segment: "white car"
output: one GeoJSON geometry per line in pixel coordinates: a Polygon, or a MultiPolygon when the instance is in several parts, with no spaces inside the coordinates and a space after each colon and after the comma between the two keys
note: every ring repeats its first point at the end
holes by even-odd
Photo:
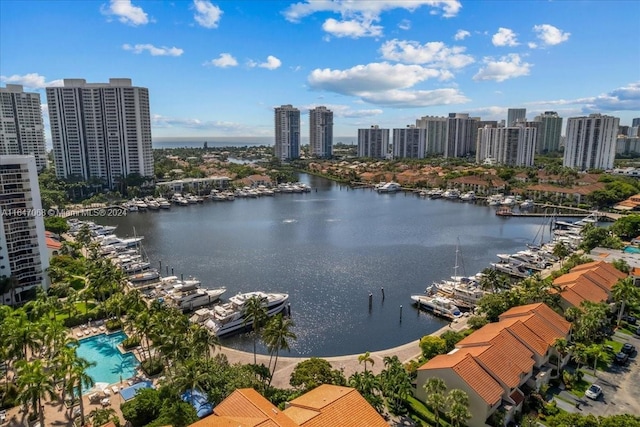
{"type": "Polygon", "coordinates": [[[602,388],[598,385],[594,384],[593,383],[585,393],[585,396],[591,399],[596,400],[602,395],[602,388]]]}

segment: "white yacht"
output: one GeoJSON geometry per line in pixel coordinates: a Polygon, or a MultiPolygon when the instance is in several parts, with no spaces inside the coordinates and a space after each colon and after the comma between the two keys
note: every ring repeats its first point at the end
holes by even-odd
{"type": "Polygon", "coordinates": [[[401,190],[401,188],[400,184],[396,183],[392,181],[393,182],[388,182],[376,188],[377,192],[380,193],[394,193],[400,190],[401,190]]]}
{"type": "Polygon", "coordinates": [[[246,318],[244,308],[244,304],[250,299],[256,297],[262,299],[267,309],[267,316],[270,317],[276,315],[284,309],[289,298],[288,294],[282,293],[267,293],[256,291],[255,292],[241,293],[231,297],[229,302],[215,306],[210,310],[208,319],[204,322],[204,326],[213,334],[217,336],[221,336],[240,331],[252,325],[252,321],[246,318]]]}
{"type": "Polygon", "coordinates": [[[456,189],[447,189],[442,195],[443,198],[450,199],[456,199],[460,198],[460,192],[456,189]]]}
{"type": "Polygon", "coordinates": [[[437,316],[453,320],[462,316],[462,314],[458,307],[449,298],[436,296],[422,295],[412,295],[411,298],[418,306],[418,307],[426,310],[437,316]]]}
{"type": "Polygon", "coordinates": [[[534,207],[534,201],[530,199],[525,199],[520,205],[520,209],[530,209],[534,207]]]}
{"type": "Polygon", "coordinates": [[[465,201],[472,201],[476,200],[476,196],[474,191],[468,191],[461,195],[460,196],[460,200],[465,201]]]}
{"type": "Polygon", "coordinates": [[[223,287],[214,289],[209,289],[201,288],[199,280],[189,280],[185,281],[180,281],[174,284],[170,290],[166,292],[164,297],[166,302],[183,311],[189,311],[214,302],[227,290],[223,287]]]}

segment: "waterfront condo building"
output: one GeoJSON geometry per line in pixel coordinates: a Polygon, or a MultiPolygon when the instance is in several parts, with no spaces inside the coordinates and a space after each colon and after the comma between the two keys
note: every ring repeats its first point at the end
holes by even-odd
{"type": "Polygon", "coordinates": [[[39,171],[45,168],[47,163],[43,120],[41,106],[40,94],[22,91],[24,86],[9,84],[0,89],[0,155],[35,155],[36,166],[39,171]]]}
{"type": "Polygon", "coordinates": [[[591,169],[613,169],[619,122],[619,118],[600,114],[591,114],[588,116],[568,118],[567,124],[563,166],[585,171],[591,169]]]}
{"type": "Polygon", "coordinates": [[[447,133],[448,117],[424,116],[416,120],[416,127],[426,129],[426,137],[425,157],[431,155],[443,155],[445,151],[445,145],[447,141],[447,133]]]}
{"type": "Polygon", "coordinates": [[[509,108],[508,110],[507,117],[506,127],[514,126],[517,122],[522,120],[526,120],[526,108],[509,108]]]}
{"type": "Polygon", "coordinates": [[[475,118],[470,118],[468,114],[462,113],[450,113],[448,117],[447,128],[447,139],[444,153],[444,157],[466,157],[474,151],[476,146],[477,133],[478,127],[477,123],[479,120],[475,118]]]}
{"type": "Polygon", "coordinates": [[[389,149],[389,129],[382,129],[375,125],[367,129],[358,129],[358,146],[357,153],[358,157],[367,157],[372,158],[385,159],[388,157],[389,149]]]}
{"type": "Polygon", "coordinates": [[[300,158],[300,111],[291,105],[283,105],[275,108],[275,157],[283,161],[300,158]]]}
{"type": "Polygon", "coordinates": [[[501,127],[495,128],[490,126],[486,126],[479,130],[478,144],[476,155],[476,161],[479,163],[496,163],[509,166],[532,166],[534,162],[537,127],[526,126],[522,121],[520,125],[511,127],[501,127]]]}
{"type": "Polygon", "coordinates": [[[401,128],[393,129],[393,158],[425,158],[427,129],[413,126],[408,126],[405,128],[401,128]]]}
{"type": "Polygon", "coordinates": [[[59,178],[77,178],[85,181],[96,180],[112,189],[122,178],[132,174],[139,174],[146,177],[153,177],[153,165],[151,123],[149,105],[149,94],[147,88],[132,86],[131,79],[121,78],[111,78],[108,83],[88,83],[83,79],[64,79],[64,86],[46,88],[56,173],[59,178]]]}
{"type": "Polygon", "coordinates": [[[311,155],[322,158],[329,158],[332,156],[333,134],[333,112],[322,105],[309,110],[309,139],[311,155]]]}
{"type": "Polygon", "coordinates": [[[538,135],[538,139],[536,149],[536,153],[543,154],[550,152],[557,152],[560,148],[561,135],[563,119],[555,111],[545,111],[543,114],[535,117],[535,121],[540,123],[538,135]]]}
{"type": "Polygon", "coordinates": [[[46,291],[48,284],[45,272],[49,264],[37,171],[36,157],[29,155],[2,155],[0,159],[0,208],[3,212],[0,216],[0,304],[20,304],[35,287],[42,286],[46,291]]]}

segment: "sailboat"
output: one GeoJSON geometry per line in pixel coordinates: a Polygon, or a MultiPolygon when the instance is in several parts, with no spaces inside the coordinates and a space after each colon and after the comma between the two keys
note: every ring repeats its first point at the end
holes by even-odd
{"type": "Polygon", "coordinates": [[[478,301],[487,293],[479,287],[479,275],[468,277],[464,274],[464,265],[462,264],[463,276],[458,275],[458,271],[460,267],[459,263],[462,263],[462,258],[460,254],[460,242],[458,237],[457,242],[455,256],[455,263],[453,269],[453,276],[448,280],[443,280],[432,285],[437,289],[437,293],[451,299],[460,310],[469,311],[476,307],[478,301]]]}

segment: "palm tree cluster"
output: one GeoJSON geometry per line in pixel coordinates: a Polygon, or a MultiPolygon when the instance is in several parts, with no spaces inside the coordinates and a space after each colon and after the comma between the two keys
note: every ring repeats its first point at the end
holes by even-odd
{"type": "Polygon", "coordinates": [[[457,389],[452,389],[445,395],[447,388],[445,382],[441,378],[435,377],[431,377],[423,386],[427,395],[426,402],[435,413],[436,426],[440,427],[440,415],[445,414],[450,420],[452,425],[456,427],[464,425],[471,416],[469,409],[469,400],[468,396],[463,390],[457,389]]]}
{"type": "Polygon", "coordinates": [[[23,405],[30,419],[39,419],[41,425],[44,425],[43,401],[47,400],[64,401],[78,401],[80,405],[81,424],[85,423],[84,407],[81,399],[76,398],[95,384],[87,372],[92,363],[78,356],[76,351],[78,342],[69,336],[61,321],[50,315],[56,309],[55,298],[49,297],[43,292],[39,291],[36,299],[19,308],[12,308],[8,306],[0,306],[0,351],[1,357],[7,368],[2,395],[7,395],[13,379],[17,388],[17,402],[23,405]],[[59,396],[56,387],[60,390],[59,396]]]}

